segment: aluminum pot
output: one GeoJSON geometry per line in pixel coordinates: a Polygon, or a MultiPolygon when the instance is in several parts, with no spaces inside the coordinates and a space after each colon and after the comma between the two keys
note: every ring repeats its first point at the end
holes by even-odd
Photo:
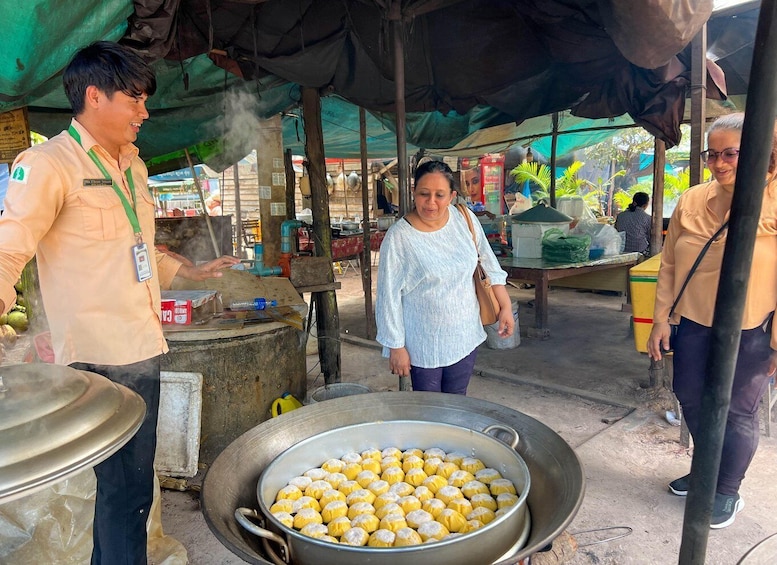
{"type": "Polygon", "coordinates": [[[279,543],[281,561],[298,565],[359,565],[366,563],[377,565],[411,564],[438,565],[468,565],[479,562],[491,563],[516,544],[517,537],[524,543],[528,533],[527,499],[530,488],[530,478],[527,466],[515,449],[519,442],[518,434],[511,428],[499,424],[488,427],[482,432],[455,425],[423,421],[396,420],[373,422],[333,429],[301,441],[279,456],[265,470],[257,485],[257,496],[261,515],[267,518],[269,531],[281,535],[276,537],[245,522],[245,511],[238,512],[235,518],[252,532],[279,543]],[[519,494],[518,502],[502,516],[474,532],[435,543],[396,548],[360,547],[331,543],[311,538],[281,524],[269,511],[278,491],[286,485],[291,477],[300,475],[330,458],[338,458],[348,452],[361,452],[369,448],[381,448],[396,447],[400,449],[437,447],[449,452],[455,452],[478,458],[513,482],[519,494]],[[510,446],[487,433],[506,433],[510,439],[510,446]]]}
{"type": "Polygon", "coordinates": [[[426,392],[378,392],[338,398],[306,406],[260,423],[236,439],[218,456],[209,469],[204,480],[202,493],[203,513],[206,521],[219,541],[246,562],[261,565],[274,565],[260,539],[244,530],[235,520],[235,508],[256,506],[256,485],[263,471],[275,458],[295,444],[315,435],[339,427],[378,420],[419,420],[454,424],[482,430],[491,425],[502,423],[514,428],[520,435],[518,450],[530,471],[531,487],[528,497],[528,507],[531,513],[531,530],[524,546],[509,557],[501,558],[495,565],[513,565],[542,550],[561,534],[577,513],[584,497],[584,477],[581,463],[570,446],[554,431],[532,417],[498,404],[466,396],[426,392]]]}

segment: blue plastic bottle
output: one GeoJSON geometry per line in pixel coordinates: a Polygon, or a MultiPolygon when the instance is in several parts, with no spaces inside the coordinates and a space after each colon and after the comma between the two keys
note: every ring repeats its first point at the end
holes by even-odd
{"type": "Polygon", "coordinates": [[[229,309],[233,311],[244,310],[263,310],[269,307],[273,307],[277,306],[277,301],[275,300],[268,301],[264,298],[259,297],[252,300],[235,300],[229,303],[229,309]]]}

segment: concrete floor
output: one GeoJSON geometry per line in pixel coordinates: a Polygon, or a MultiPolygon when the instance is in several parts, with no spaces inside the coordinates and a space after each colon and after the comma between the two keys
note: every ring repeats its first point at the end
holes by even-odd
{"type": "MultiPolygon", "coordinates": [[[[646,356],[636,352],[629,327],[629,313],[622,311],[623,297],[561,289],[549,292],[551,339],[544,341],[523,338],[519,348],[495,351],[482,346],[468,395],[504,405],[536,418],[553,429],[574,448],[584,467],[587,482],[583,504],[567,529],[580,546],[567,563],[571,565],[616,565],[677,563],[682,534],[684,499],[669,494],[665,484],[689,471],[693,451],[679,445],[679,429],[666,422],[665,411],[672,407],[671,396],[642,387],[647,384],[649,362],[646,356]],[[622,533],[629,533],[620,539],[606,540],[622,533]]],[[[734,565],[754,546],[777,531],[777,514],[773,510],[777,492],[774,469],[777,453],[777,439],[764,436],[740,492],[748,505],[730,528],[710,532],[705,563],[712,565],[734,565]]],[[[341,319],[343,382],[365,383],[375,391],[398,390],[398,379],[391,374],[375,343],[366,340],[361,282],[356,271],[338,277],[344,288],[337,292],[341,319]]],[[[195,565],[228,565],[244,563],[219,542],[204,523],[196,489],[183,492],[164,490],[162,518],[165,533],[180,541],[187,550],[189,562],[195,565]]],[[[524,326],[533,319],[533,290],[510,289],[520,304],[520,323],[524,326]]],[[[308,357],[308,392],[324,385],[315,354],[308,357]]],[[[194,486],[203,479],[200,474],[188,483],[194,486]]]]}

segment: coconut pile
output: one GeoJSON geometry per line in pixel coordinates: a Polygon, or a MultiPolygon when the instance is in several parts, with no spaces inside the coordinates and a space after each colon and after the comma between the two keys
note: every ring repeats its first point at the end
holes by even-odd
{"type": "Polygon", "coordinates": [[[0,346],[12,347],[16,342],[17,334],[27,331],[29,324],[27,313],[27,309],[22,282],[18,281],[15,286],[17,295],[15,304],[7,314],[0,315],[0,346]]]}

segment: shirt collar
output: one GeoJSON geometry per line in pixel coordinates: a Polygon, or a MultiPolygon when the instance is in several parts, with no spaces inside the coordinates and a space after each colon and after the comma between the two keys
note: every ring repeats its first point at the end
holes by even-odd
{"type": "MultiPolygon", "coordinates": [[[[107,160],[108,164],[114,161],[109,154],[77,120],[76,118],[71,118],[71,124],[78,132],[81,138],[81,143],[84,150],[88,152],[92,149],[102,158],[107,160]]],[[[125,170],[130,167],[132,160],[139,155],[139,150],[135,145],[130,143],[121,148],[119,166],[121,170],[125,170]]]]}

